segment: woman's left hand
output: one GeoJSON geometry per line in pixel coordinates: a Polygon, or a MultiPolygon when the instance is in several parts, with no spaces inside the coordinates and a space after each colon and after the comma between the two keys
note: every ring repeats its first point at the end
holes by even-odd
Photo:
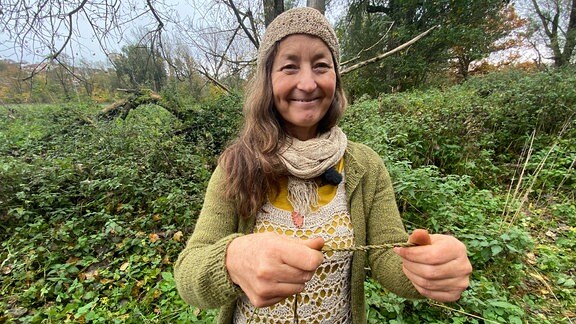
{"type": "Polygon", "coordinates": [[[409,242],[417,244],[417,246],[405,248],[395,248],[394,252],[403,258],[403,271],[418,291],[424,296],[442,302],[450,302],[458,300],[462,292],[469,286],[469,277],[472,271],[472,266],[468,259],[465,245],[454,237],[448,235],[430,234],[425,230],[417,229],[409,236],[409,242]]]}

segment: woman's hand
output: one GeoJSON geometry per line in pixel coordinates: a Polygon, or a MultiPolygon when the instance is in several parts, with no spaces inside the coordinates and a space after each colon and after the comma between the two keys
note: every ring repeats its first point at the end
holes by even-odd
{"type": "Polygon", "coordinates": [[[418,246],[403,248],[395,248],[394,250],[403,260],[403,271],[416,288],[423,296],[443,302],[449,302],[458,300],[462,292],[469,286],[469,276],[472,271],[472,266],[468,259],[465,245],[454,237],[447,235],[429,235],[426,230],[418,229],[409,236],[409,242],[417,244],[418,246]]]}
{"type": "Polygon", "coordinates": [[[287,297],[303,291],[306,282],[310,280],[318,267],[323,262],[323,253],[320,251],[324,244],[324,240],[320,237],[308,240],[302,240],[268,233],[251,234],[234,239],[228,246],[226,254],[226,267],[232,281],[241,288],[255,307],[263,307],[272,305],[287,297]]]}

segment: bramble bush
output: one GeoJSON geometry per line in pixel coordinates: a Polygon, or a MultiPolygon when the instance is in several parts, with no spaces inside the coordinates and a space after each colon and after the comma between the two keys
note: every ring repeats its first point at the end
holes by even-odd
{"type": "MultiPolygon", "coordinates": [[[[451,88],[388,95],[372,100],[360,101],[349,109],[345,117],[346,130],[351,137],[368,144],[389,161],[410,161],[414,168],[434,164],[443,174],[463,174],[471,176],[476,186],[488,188],[507,184],[515,171],[525,161],[518,161],[524,151],[530,149],[536,152],[546,152],[554,142],[570,140],[574,135],[576,112],[576,91],[573,85],[576,81],[576,75],[572,68],[551,73],[530,73],[522,71],[513,71],[489,74],[483,77],[473,78],[468,82],[451,88]],[[534,140],[530,137],[535,132],[534,140]]],[[[574,145],[567,145],[560,150],[567,169],[574,152],[574,145]]],[[[573,183],[573,172],[567,184],[573,183]]]]}
{"type": "MultiPolygon", "coordinates": [[[[219,153],[237,132],[241,117],[239,95],[213,97],[212,101],[184,106],[177,117],[158,106],[140,106],[129,113],[126,119],[99,120],[97,106],[87,104],[52,106],[0,106],[0,272],[0,322],[213,322],[217,310],[201,310],[185,305],[176,292],[171,269],[194,225],[202,203],[204,190],[219,153]]],[[[574,172],[576,153],[574,74],[567,71],[531,73],[513,71],[476,78],[452,88],[389,95],[376,99],[364,99],[350,106],[341,125],[350,139],[368,144],[382,156],[394,180],[398,203],[408,229],[428,228],[431,232],[453,234],[466,243],[474,269],[470,286],[459,302],[442,304],[427,300],[411,301],[393,295],[369,278],[365,283],[369,323],[481,323],[568,322],[576,305],[574,275],[576,231],[575,177],[574,172]]],[[[183,103],[173,92],[166,100],[183,103]]]]}
{"type": "Polygon", "coordinates": [[[471,287],[451,310],[429,303],[405,301],[403,306],[397,306],[398,297],[382,293],[376,283],[367,283],[371,321],[451,323],[489,321],[519,323],[527,321],[562,322],[574,315],[568,310],[576,304],[572,287],[574,251],[565,242],[573,236],[576,215],[574,211],[575,150],[576,90],[573,86],[576,76],[570,69],[553,72],[529,73],[518,71],[490,74],[447,89],[389,95],[376,99],[360,100],[348,109],[342,126],[351,139],[365,143],[375,149],[384,159],[394,180],[398,204],[408,228],[427,228],[433,232],[453,234],[466,244],[474,269],[471,287]]]}
{"type": "Polygon", "coordinates": [[[132,111],[125,120],[100,121],[96,119],[98,107],[68,106],[14,106],[2,111],[12,117],[2,121],[0,137],[7,139],[1,143],[0,181],[3,185],[0,195],[0,217],[2,221],[2,295],[0,307],[4,319],[12,317],[31,322],[68,320],[106,322],[114,318],[124,321],[128,318],[161,321],[183,319],[214,318],[214,312],[187,309],[175,291],[171,267],[186,238],[183,233],[190,233],[202,203],[204,190],[215,160],[214,151],[227,140],[222,132],[212,135],[206,130],[196,142],[178,132],[187,126],[166,111],[156,106],[142,106],[132,111]],[[221,142],[208,141],[204,138],[217,139],[221,142]]]}

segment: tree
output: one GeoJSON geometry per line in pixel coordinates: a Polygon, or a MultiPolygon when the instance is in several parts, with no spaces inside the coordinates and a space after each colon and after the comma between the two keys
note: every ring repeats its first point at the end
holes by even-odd
{"type": "Polygon", "coordinates": [[[574,61],[576,42],[576,0],[530,0],[530,10],[532,14],[532,27],[545,41],[546,46],[551,50],[554,66],[559,67],[573,63],[574,61]]]}
{"type": "Polygon", "coordinates": [[[326,9],[326,1],[324,0],[307,0],[307,6],[310,7],[318,9],[318,10],[324,14],[326,9]]]}
{"type": "Polygon", "coordinates": [[[168,84],[173,95],[179,94],[181,96],[191,98],[196,102],[200,101],[205,91],[206,87],[208,81],[198,72],[199,66],[194,59],[193,56],[188,47],[181,44],[176,44],[174,47],[170,46],[168,53],[170,64],[169,63],[168,76],[168,84]]]}
{"type": "Polygon", "coordinates": [[[458,74],[465,79],[471,62],[485,57],[495,50],[494,44],[510,33],[513,24],[508,24],[507,3],[501,0],[471,1],[432,1],[402,0],[376,1],[352,0],[347,15],[338,23],[337,28],[341,41],[344,61],[353,60],[365,60],[378,54],[395,48],[432,27],[439,26],[431,34],[406,49],[371,66],[369,70],[360,70],[350,74],[345,80],[353,98],[365,93],[376,95],[380,93],[407,89],[423,85],[431,74],[448,70],[455,61],[459,64],[458,74]]]}
{"type": "Polygon", "coordinates": [[[133,45],[129,45],[122,48],[122,54],[117,55],[113,60],[117,73],[119,79],[127,82],[130,87],[134,88],[147,87],[157,92],[161,90],[166,81],[166,71],[164,61],[157,51],[151,50],[148,46],[133,45]]]}
{"type": "Polygon", "coordinates": [[[267,26],[273,21],[275,17],[282,13],[284,10],[284,1],[282,0],[263,0],[264,10],[265,22],[265,26],[267,26]]]}
{"type": "Polygon", "coordinates": [[[466,2],[465,7],[457,8],[457,12],[449,18],[450,25],[444,29],[446,39],[450,43],[449,54],[454,60],[458,76],[465,80],[469,75],[471,63],[482,59],[493,53],[515,47],[520,46],[525,35],[521,33],[512,38],[512,32],[521,28],[528,22],[518,16],[514,7],[506,4],[500,0],[496,0],[486,6],[487,1],[466,2]],[[498,3],[503,4],[498,7],[498,3]]]}
{"type": "MultiPolygon", "coordinates": [[[[3,3],[0,18],[0,28],[6,31],[14,50],[37,51],[44,63],[55,63],[67,66],[62,60],[64,53],[68,54],[81,45],[82,39],[79,30],[80,25],[90,26],[94,36],[112,63],[119,69],[118,73],[131,88],[144,84],[159,90],[165,80],[160,70],[155,68],[146,76],[137,68],[154,66],[164,59],[164,70],[176,70],[179,64],[178,58],[169,55],[165,42],[170,38],[180,46],[188,47],[191,58],[196,63],[197,71],[206,79],[226,91],[240,89],[253,70],[257,50],[266,23],[282,11],[303,3],[295,0],[219,0],[190,1],[188,9],[198,12],[193,19],[182,17],[169,6],[166,1],[106,0],[82,0],[79,4],[60,0],[39,0],[30,5],[28,0],[8,0],[3,3]],[[124,52],[119,55],[111,44],[124,42],[124,34],[131,24],[138,26],[142,29],[139,40],[131,41],[137,48],[124,47],[124,52]],[[166,36],[172,29],[175,35],[171,38],[166,36]],[[135,56],[135,60],[128,59],[129,55],[135,56]],[[138,67],[132,62],[139,62],[138,67]],[[175,26],[169,30],[168,25],[175,26]]],[[[324,0],[307,0],[308,5],[329,10],[331,2],[324,0]]],[[[67,69],[68,73],[76,71],[73,66],[67,69]]],[[[34,68],[31,76],[40,71],[34,68]]],[[[49,64],[38,64],[41,69],[49,64]]]]}

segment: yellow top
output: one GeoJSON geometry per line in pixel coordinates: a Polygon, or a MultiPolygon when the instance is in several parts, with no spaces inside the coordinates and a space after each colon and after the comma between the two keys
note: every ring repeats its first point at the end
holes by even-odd
{"type": "MultiPolygon", "coordinates": [[[[270,203],[275,207],[284,210],[292,212],[293,208],[288,199],[288,192],[287,187],[288,179],[289,178],[285,177],[280,180],[280,191],[276,197],[270,197],[270,203]]],[[[317,179],[318,190],[319,198],[317,207],[312,206],[312,210],[315,211],[319,208],[326,205],[333,200],[336,194],[338,186],[329,184],[324,184],[320,183],[320,179],[317,179]]],[[[344,161],[345,160],[341,159],[336,166],[336,171],[342,173],[344,165],[344,161]]]]}

